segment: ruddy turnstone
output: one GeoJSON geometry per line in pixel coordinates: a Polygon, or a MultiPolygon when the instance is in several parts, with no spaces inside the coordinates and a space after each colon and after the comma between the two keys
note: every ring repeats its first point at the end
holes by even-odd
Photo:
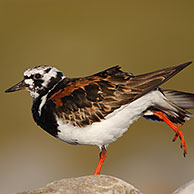
{"type": "Polygon", "coordinates": [[[163,121],[169,125],[175,132],[174,141],[179,137],[181,142],[181,146],[184,150],[184,157],[187,153],[187,147],[180,126],[193,115],[185,109],[194,109],[194,94],[174,90],[158,88],[159,86],[171,78],[187,66],[193,62],[191,62],[136,76],[131,73],[123,72],[119,66],[115,66],[90,76],[78,78],[69,78],[63,75],[63,73],[54,67],[43,65],[28,69],[24,72],[24,79],[20,82],[4,92],[12,92],[24,89],[30,92],[33,99],[32,112],[35,122],[42,128],[50,134],[59,139],[70,144],[76,145],[78,144],[97,145],[100,149],[100,158],[94,174],[100,174],[100,171],[107,154],[106,148],[112,142],[116,140],[126,132],[129,126],[140,117],[158,121],[163,121]]]}

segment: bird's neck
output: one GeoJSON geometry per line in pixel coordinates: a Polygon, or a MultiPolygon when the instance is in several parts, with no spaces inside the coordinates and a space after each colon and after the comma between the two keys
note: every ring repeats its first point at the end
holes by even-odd
{"type": "Polygon", "coordinates": [[[56,87],[56,85],[57,85],[67,77],[64,76],[60,76],[58,77],[53,79],[51,78],[50,82],[44,87],[34,91],[29,91],[31,96],[32,96],[33,100],[33,102],[40,100],[43,96],[47,95],[50,91],[56,87]]]}

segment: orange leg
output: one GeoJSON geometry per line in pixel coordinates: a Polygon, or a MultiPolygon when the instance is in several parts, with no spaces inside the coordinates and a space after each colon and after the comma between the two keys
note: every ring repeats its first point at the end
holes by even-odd
{"type": "Polygon", "coordinates": [[[99,175],[103,164],[105,159],[107,155],[107,152],[105,146],[102,146],[102,149],[100,153],[100,157],[95,171],[94,174],[95,175],[99,175]]]}
{"type": "Polygon", "coordinates": [[[179,128],[182,126],[180,125],[176,126],[173,122],[171,122],[163,112],[157,111],[151,111],[155,114],[154,115],[158,117],[170,126],[174,131],[176,133],[173,139],[174,142],[177,138],[178,137],[180,138],[181,142],[181,149],[183,146],[184,150],[184,157],[186,156],[187,152],[187,147],[186,143],[184,139],[184,137],[181,130],[179,128]]]}

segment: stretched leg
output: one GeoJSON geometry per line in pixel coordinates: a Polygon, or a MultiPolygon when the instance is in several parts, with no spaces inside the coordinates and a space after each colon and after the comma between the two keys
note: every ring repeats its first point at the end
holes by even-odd
{"type": "Polygon", "coordinates": [[[174,131],[176,133],[173,139],[174,142],[177,138],[178,137],[180,138],[181,142],[181,149],[183,146],[184,150],[184,157],[186,156],[187,152],[187,147],[186,143],[184,139],[184,137],[181,130],[179,128],[182,126],[180,125],[176,126],[173,122],[171,122],[163,112],[159,111],[151,111],[155,114],[154,115],[158,117],[170,126],[174,131]]]}
{"type": "Polygon", "coordinates": [[[107,152],[105,146],[103,145],[99,156],[100,156],[96,169],[94,173],[94,175],[99,175],[103,164],[105,159],[107,155],[107,152]]]}

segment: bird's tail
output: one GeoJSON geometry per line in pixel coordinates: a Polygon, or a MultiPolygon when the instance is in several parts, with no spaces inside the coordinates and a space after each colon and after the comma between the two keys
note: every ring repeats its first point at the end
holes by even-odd
{"type": "Polygon", "coordinates": [[[166,89],[161,89],[161,90],[166,97],[168,99],[175,104],[183,109],[194,109],[194,94],[192,93],[188,93],[174,90],[166,89]]]}
{"type": "Polygon", "coordinates": [[[190,93],[183,92],[174,90],[166,89],[161,89],[160,87],[160,91],[163,93],[164,97],[163,102],[161,103],[156,104],[153,106],[148,108],[148,110],[146,110],[144,114],[144,118],[159,121],[161,121],[162,120],[155,115],[152,115],[148,112],[153,110],[156,111],[160,111],[164,113],[168,118],[170,121],[176,124],[182,124],[187,120],[189,120],[193,115],[186,109],[194,109],[194,94],[190,93]]]}
{"type": "Polygon", "coordinates": [[[157,102],[146,110],[143,115],[144,118],[157,121],[163,121],[169,125],[173,130],[175,133],[173,140],[174,141],[179,137],[181,141],[181,147],[184,148],[184,156],[186,156],[187,152],[187,146],[182,132],[180,129],[181,125],[184,124],[185,121],[191,119],[189,118],[193,116],[189,111],[188,113],[187,109],[194,109],[194,94],[190,93],[182,92],[174,90],[164,89],[159,89],[160,93],[158,102],[157,102]],[[175,125],[175,124],[179,124],[180,125],[175,125]]]}

